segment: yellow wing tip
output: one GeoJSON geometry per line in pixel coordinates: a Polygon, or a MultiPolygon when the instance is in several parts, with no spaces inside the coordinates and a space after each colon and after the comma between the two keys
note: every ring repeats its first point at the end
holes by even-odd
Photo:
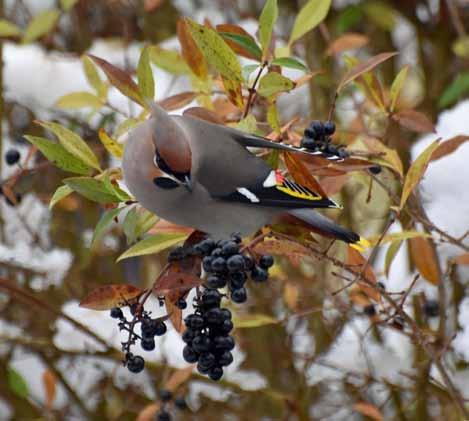
{"type": "Polygon", "coordinates": [[[360,252],[364,252],[367,248],[371,247],[371,243],[366,239],[362,237],[360,237],[359,241],[355,242],[357,243],[350,244],[350,246],[360,252]]]}

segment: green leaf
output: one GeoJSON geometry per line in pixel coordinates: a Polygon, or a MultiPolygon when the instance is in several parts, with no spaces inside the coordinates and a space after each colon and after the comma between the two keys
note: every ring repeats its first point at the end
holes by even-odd
{"type": "Polygon", "coordinates": [[[18,396],[23,399],[27,398],[29,394],[28,386],[25,380],[16,370],[11,367],[7,367],[7,382],[10,389],[18,396]]]}
{"type": "Polygon", "coordinates": [[[372,1],[366,2],[363,6],[363,10],[370,20],[374,23],[381,29],[387,31],[392,31],[395,27],[398,16],[395,9],[389,5],[383,2],[379,1],[372,1]]]}
{"type": "Polygon", "coordinates": [[[225,79],[242,82],[241,67],[237,58],[237,57],[231,48],[224,42],[222,37],[214,30],[202,25],[200,25],[190,19],[187,18],[186,21],[191,34],[194,40],[209,64],[213,66],[225,79]]]}
{"type": "Polygon", "coordinates": [[[360,7],[352,5],[347,7],[340,13],[336,22],[336,27],[339,34],[345,32],[352,27],[358,25],[361,21],[363,17],[363,13],[360,7]]]}
{"type": "Polygon", "coordinates": [[[402,240],[396,240],[398,241],[393,241],[389,246],[386,252],[385,259],[385,263],[384,268],[386,276],[389,277],[389,273],[391,265],[400,248],[402,244],[402,240]]]}
{"type": "Polygon", "coordinates": [[[125,96],[145,108],[147,104],[140,91],[137,85],[128,73],[106,61],[98,57],[88,54],[88,55],[94,62],[106,75],[110,83],[125,96]]]}
{"type": "Polygon", "coordinates": [[[138,214],[138,218],[135,230],[136,239],[140,237],[146,233],[158,222],[159,218],[154,214],[142,208],[138,214]]]}
{"type": "Polygon", "coordinates": [[[191,72],[187,64],[178,52],[176,51],[164,49],[158,46],[148,46],[149,53],[149,57],[153,64],[169,73],[176,75],[183,75],[190,74],[191,72]]]}
{"type": "Polygon", "coordinates": [[[453,51],[455,55],[465,58],[469,57],[469,36],[462,36],[455,41],[452,46],[453,51]]]}
{"type": "Polygon", "coordinates": [[[55,143],[47,139],[35,136],[26,135],[25,138],[39,149],[44,156],[56,166],[61,169],[74,173],[84,175],[88,175],[92,172],[92,168],[70,153],[60,144],[55,143]]]}
{"type": "Polygon", "coordinates": [[[231,41],[236,44],[258,60],[260,61],[262,58],[262,51],[252,38],[244,35],[240,34],[225,32],[220,32],[220,34],[223,38],[231,41]]]}
{"type": "Polygon", "coordinates": [[[104,100],[107,96],[108,89],[106,84],[101,78],[99,74],[95,64],[93,62],[88,56],[84,55],[81,58],[83,65],[84,72],[87,80],[89,84],[95,91],[100,99],[104,100]]]}
{"type": "Polygon", "coordinates": [[[22,42],[26,44],[26,43],[30,43],[45,35],[54,28],[60,15],[60,11],[57,9],[52,9],[48,10],[45,10],[36,15],[29,24],[23,36],[22,42]]]}
{"type": "Polygon", "coordinates": [[[280,126],[277,107],[275,101],[271,103],[270,103],[267,109],[267,120],[269,124],[274,131],[278,133],[280,133],[280,126]]]}
{"type": "Polygon", "coordinates": [[[270,97],[281,92],[289,91],[289,90],[293,89],[295,85],[294,82],[282,75],[276,72],[269,72],[261,78],[258,89],[257,91],[259,95],[266,97],[270,97]]]}
{"type": "Polygon", "coordinates": [[[243,131],[247,133],[255,134],[257,131],[257,122],[255,116],[251,114],[248,115],[248,116],[241,120],[237,123],[236,128],[243,131]]]}
{"type": "Polygon", "coordinates": [[[119,143],[108,135],[105,131],[104,128],[100,128],[98,132],[98,135],[100,140],[108,152],[115,157],[119,159],[123,158],[124,149],[123,145],[119,143]]]}
{"type": "Polygon", "coordinates": [[[262,314],[251,314],[241,317],[233,317],[233,325],[237,328],[241,329],[242,328],[254,328],[272,324],[276,324],[280,321],[268,315],[262,314]]]}
{"type": "Polygon", "coordinates": [[[390,112],[394,111],[397,100],[406,80],[409,68],[406,64],[399,72],[396,76],[391,86],[390,93],[391,104],[390,105],[390,112]]]}
{"type": "Polygon", "coordinates": [[[73,192],[71,188],[66,185],[61,185],[63,186],[58,187],[51,199],[49,204],[49,208],[50,210],[61,200],[73,192]]]}
{"type": "Polygon", "coordinates": [[[97,158],[91,149],[82,138],[75,133],[59,124],[51,122],[38,121],[38,124],[54,133],[57,137],[61,145],[70,153],[87,165],[100,171],[101,169],[97,158]]]}
{"type": "Polygon", "coordinates": [[[75,177],[69,178],[63,180],[64,183],[72,189],[83,196],[88,199],[102,204],[113,203],[119,203],[121,200],[115,195],[109,192],[107,187],[104,182],[90,177],[75,177]]]}
{"type": "Polygon", "coordinates": [[[282,58],[277,58],[272,61],[271,64],[274,65],[278,65],[284,67],[291,68],[304,71],[309,73],[309,68],[298,59],[293,57],[280,57],[282,58]]]}
{"type": "Polygon", "coordinates": [[[267,0],[259,18],[259,40],[261,44],[263,56],[265,57],[270,45],[273,28],[278,17],[278,9],[277,0],[267,0]]]}
{"type": "Polygon", "coordinates": [[[108,170],[107,169],[105,173],[104,174],[103,182],[109,193],[113,194],[114,195],[122,201],[124,202],[132,199],[128,194],[117,185],[111,182],[108,170]]]}
{"type": "Polygon", "coordinates": [[[257,64],[253,64],[249,65],[246,65],[242,67],[242,75],[243,79],[247,82],[249,82],[249,78],[252,73],[259,68],[259,65],[257,64]]]}
{"type": "Polygon", "coordinates": [[[328,14],[331,4],[331,0],[309,0],[301,9],[296,17],[290,37],[289,44],[290,45],[322,22],[328,14]]]}
{"type": "Polygon", "coordinates": [[[458,75],[444,91],[438,102],[438,107],[442,108],[446,107],[454,103],[469,93],[469,72],[463,72],[458,75]]]}
{"type": "Polygon", "coordinates": [[[174,233],[161,233],[156,235],[148,237],[140,241],[136,244],[123,253],[117,260],[117,262],[127,258],[138,256],[158,253],[172,246],[184,241],[188,236],[188,234],[174,233]]]}
{"type": "Polygon", "coordinates": [[[150,63],[149,50],[148,46],[143,48],[138,65],[137,70],[138,83],[141,94],[147,99],[153,100],[155,95],[155,84],[153,74],[150,63]]]}
{"type": "Polygon", "coordinates": [[[125,207],[121,207],[119,208],[112,209],[103,213],[100,219],[96,225],[93,235],[91,243],[90,248],[93,248],[102,237],[108,230],[113,223],[115,218],[125,207]]]}
{"type": "Polygon", "coordinates": [[[63,10],[66,11],[72,9],[79,0],[60,0],[60,4],[63,10]]]}
{"type": "Polygon", "coordinates": [[[279,159],[280,155],[279,150],[273,150],[267,155],[266,160],[267,164],[273,169],[275,169],[275,170],[279,168],[279,159]]]}
{"type": "Polygon", "coordinates": [[[0,37],[21,36],[21,30],[14,24],[4,19],[0,19],[0,37]]]}
{"type": "Polygon", "coordinates": [[[412,164],[407,173],[405,179],[399,208],[402,209],[413,190],[419,182],[423,176],[428,165],[431,159],[432,154],[439,145],[438,140],[431,143],[419,156],[412,164]]]}
{"type": "Polygon", "coordinates": [[[96,109],[99,109],[104,103],[95,95],[91,93],[87,92],[72,92],[74,93],[67,94],[63,96],[57,100],[55,105],[60,108],[67,109],[75,109],[89,107],[96,109]]]}
{"type": "Polygon", "coordinates": [[[136,239],[137,238],[135,234],[137,223],[138,217],[136,207],[132,207],[128,213],[126,215],[123,224],[123,230],[125,235],[127,239],[127,243],[128,245],[134,243],[136,239]]]}

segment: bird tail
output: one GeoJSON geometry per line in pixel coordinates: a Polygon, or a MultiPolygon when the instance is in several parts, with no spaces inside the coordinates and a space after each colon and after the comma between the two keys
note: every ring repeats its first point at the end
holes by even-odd
{"type": "Polygon", "coordinates": [[[316,212],[309,209],[296,209],[289,212],[289,213],[303,221],[312,227],[316,231],[321,234],[343,241],[349,244],[354,248],[360,251],[362,251],[370,246],[369,242],[354,232],[343,227],[337,224],[330,219],[316,212]]]}

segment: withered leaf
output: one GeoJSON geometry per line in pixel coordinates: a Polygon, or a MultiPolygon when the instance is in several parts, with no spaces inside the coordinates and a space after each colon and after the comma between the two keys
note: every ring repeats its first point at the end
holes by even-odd
{"type": "Polygon", "coordinates": [[[430,161],[435,161],[440,159],[452,153],[456,150],[463,144],[469,140],[469,136],[463,135],[459,135],[442,142],[439,145],[433,152],[431,156],[430,161]]]}
{"type": "Polygon", "coordinates": [[[216,124],[223,125],[223,121],[215,112],[203,107],[191,107],[184,111],[182,115],[187,115],[191,117],[197,118],[203,120],[216,124]]]}
{"type": "Polygon", "coordinates": [[[172,111],[183,107],[189,104],[197,97],[197,93],[189,91],[188,92],[184,92],[171,96],[159,101],[159,105],[167,111],[172,111]]]}
{"type": "Polygon", "coordinates": [[[409,109],[400,111],[392,115],[392,119],[401,125],[409,130],[420,133],[424,133],[435,132],[435,126],[427,116],[419,111],[409,109]]]}
{"type": "Polygon", "coordinates": [[[99,287],[94,290],[85,297],[80,303],[80,307],[82,307],[94,310],[108,310],[114,307],[121,307],[127,305],[128,302],[132,302],[144,292],[141,289],[132,285],[124,284],[112,284],[99,287]]]}
{"type": "Polygon", "coordinates": [[[418,270],[423,277],[431,283],[435,285],[439,284],[440,280],[440,272],[438,260],[434,245],[428,238],[416,237],[408,240],[409,242],[410,252],[412,260],[418,270]]]}

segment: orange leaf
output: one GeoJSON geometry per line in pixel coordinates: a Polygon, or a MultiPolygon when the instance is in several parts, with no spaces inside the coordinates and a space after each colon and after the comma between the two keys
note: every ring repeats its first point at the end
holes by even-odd
{"type": "Polygon", "coordinates": [[[184,332],[185,328],[184,324],[182,322],[182,310],[177,307],[171,300],[166,297],[165,304],[166,310],[170,320],[174,328],[177,332],[181,334],[184,332]]]}
{"type": "Polygon", "coordinates": [[[284,157],[285,163],[288,170],[291,175],[296,182],[306,187],[319,194],[323,197],[328,197],[317,180],[310,174],[308,170],[298,158],[290,152],[285,152],[284,157]]]}
{"type": "Polygon", "coordinates": [[[469,265],[469,253],[465,253],[461,255],[460,255],[453,259],[452,258],[452,263],[462,265],[469,265]]]}
{"type": "Polygon", "coordinates": [[[379,54],[371,58],[365,62],[359,64],[346,73],[342,80],[339,84],[337,91],[338,92],[346,85],[354,80],[361,75],[370,71],[380,64],[392,57],[398,54],[397,52],[388,52],[379,54]]]}
{"type": "Polygon", "coordinates": [[[393,120],[397,122],[403,127],[415,132],[421,133],[436,132],[435,127],[428,117],[424,114],[420,112],[414,110],[408,109],[410,110],[402,110],[397,113],[392,115],[393,120]]]}
{"type": "MultiPolygon", "coordinates": [[[[372,267],[371,264],[367,264],[367,261],[357,250],[350,246],[348,246],[347,251],[347,265],[352,266],[352,270],[357,273],[361,273],[363,271],[363,275],[368,282],[369,283],[376,284],[377,280],[372,267]],[[364,272],[363,268],[365,268],[364,272]]],[[[358,290],[374,301],[379,301],[380,295],[378,291],[373,288],[363,281],[358,281],[357,286],[358,290]]]]}
{"type": "Polygon", "coordinates": [[[164,296],[172,292],[184,292],[189,290],[194,287],[201,285],[204,281],[202,279],[194,274],[189,273],[185,272],[178,267],[169,270],[160,280],[157,285],[154,286],[153,290],[154,296],[164,296]]]}
{"type": "Polygon", "coordinates": [[[256,245],[254,249],[256,253],[265,254],[270,254],[283,256],[288,258],[294,265],[298,265],[306,256],[310,256],[311,254],[307,247],[295,242],[288,240],[266,239],[266,240],[256,245]]]}
{"type": "Polygon", "coordinates": [[[328,48],[326,52],[327,55],[331,55],[338,54],[344,51],[360,48],[369,43],[369,38],[361,34],[355,33],[346,33],[330,43],[328,48]]]}
{"type": "Polygon", "coordinates": [[[174,392],[180,386],[186,382],[191,376],[193,371],[194,365],[181,369],[174,371],[170,377],[165,383],[164,388],[174,392]]]}
{"type": "Polygon", "coordinates": [[[172,111],[183,107],[187,105],[193,101],[197,97],[197,93],[189,91],[188,92],[184,92],[168,97],[163,100],[159,102],[159,105],[167,111],[172,111]]]}
{"type": "Polygon", "coordinates": [[[383,417],[379,409],[377,408],[373,405],[369,403],[365,402],[359,402],[353,405],[353,409],[363,415],[376,421],[383,421],[383,417]]]}
{"type": "Polygon", "coordinates": [[[440,144],[432,154],[430,161],[435,161],[444,157],[450,154],[456,150],[464,143],[469,140],[469,136],[463,135],[459,135],[440,143],[440,144]]]}
{"type": "Polygon", "coordinates": [[[325,177],[321,179],[321,185],[327,196],[331,196],[339,192],[345,184],[349,178],[348,174],[344,174],[342,175],[330,177],[325,177]]]}
{"type": "Polygon", "coordinates": [[[80,307],[82,307],[94,310],[108,310],[114,307],[122,307],[133,301],[143,293],[141,289],[132,285],[124,284],[112,284],[99,287],[94,290],[85,297],[80,303],[80,307]]]}
{"type": "Polygon", "coordinates": [[[110,83],[116,88],[125,96],[131,99],[146,108],[146,103],[140,92],[140,91],[137,85],[133,80],[128,73],[118,68],[105,60],[90,54],[87,55],[94,61],[96,65],[100,67],[106,75],[110,83]]]}
{"type": "Polygon", "coordinates": [[[177,35],[181,48],[181,55],[189,66],[195,75],[204,80],[207,79],[208,71],[206,62],[200,50],[191,35],[186,22],[183,18],[180,18],[177,23],[177,35]]]}
{"type": "Polygon", "coordinates": [[[207,121],[211,123],[222,125],[223,125],[223,120],[214,112],[206,108],[202,107],[193,107],[186,109],[183,113],[183,115],[187,115],[191,117],[198,118],[198,119],[207,121]]]}
{"type": "Polygon", "coordinates": [[[57,379],[54,373],[48,369],[44,371],[42,376],[43,386],[44,384],[45,394],[46,398],[45,405],[48,410],[51,410],[54,401],[56,397],[56,393],[57,379]]]}
{"type": "Polygon", "coordinates": [[[416,237],[408,240],[409,242],[410,252],[413,262],[420,273],[425,279],[435,285],[439,284],[440,280],[440,272],[438,259],[434,245],[428,238],[416,237]]]}
{"type": "Polygon", "coordinates": [[[297,309],[300,292],[298,286],[293,283],[289,282],[285,284],[285,285],[283,293],[283,298],[287,306],[290,310],[294,311],[297,309]]]}
{"type": "Polygon", "coordinates": [[[160,404],[158,403],[153,403],[144,407],[139,413],[136,419],[136,421],[152,421],[155,419],[156,415],[160,408],[160,404]]]}

